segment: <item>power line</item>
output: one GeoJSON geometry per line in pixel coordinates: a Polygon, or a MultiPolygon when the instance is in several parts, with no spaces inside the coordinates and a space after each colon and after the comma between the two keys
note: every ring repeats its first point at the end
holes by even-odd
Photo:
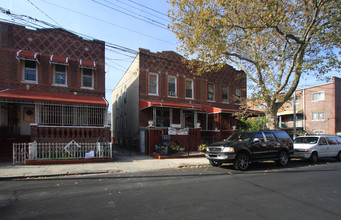
{"type": "Polygon", "coordinates": [[[47,17],[57,24],[59,26],[61,26],[58,22],[53,19],[43,11],[35,5],[29,0],[26,0],[31,4],[38,10],[42,13],[47,17]]]}
{"type": "Polygon", "coordinates": [[[127,4],[126,2],[118,0],[115,0],[120,3],[128,6],[132,8],[134,8],[140,11],[148,14],[164,21],[169,22],[169,19],[165,19],[161,17],[150,13],[138,7],[136,7],[130,4],[127,4]]]}
{"type": "Polygon", "coordinates": [[[86,17],[109,24],[113,26],[118,27],[125,30],[139,34],[143,36],[144,36],[160,41],[170,44],[175,45],[174,43],[158,38],[157,38],[153,36],[136,31],[119,25],[115,24],[111,22],[107,21],[91,16],[90,15],[79,12],[76,11],[62,6],[58,5],[54,3],[49,2],[45,0],[40,0],[42,1],[53,6],[61,8],[65,10],[70,11],[72,12],[86,17]]]}
{"type": "MultiPolygon", "coordinates": [[[[136,13],[128,9],[118,5],[106,0],[102,0],[105,2],[115,7],[118,7],[130,13],[136,14],[136,13]]],[[[137,15],[141,17],[142,17],[150,21],[151,22],[153,22],[164,27],[168,26],[158,21],[156,21],[156,20],[140,14],[137,15]]],[[[140,20],[144,21],[145,20],[139,19],[140,20]]],[[[134,17],[135,19],[135,16],[134,17]]]]}
{"type": "Polygon", "coordinates": [[[158,11],[149,7],[143,5],[131,0],[127,0],[129,1],[144,8],[148,9],[157,13],[165,16],[168,17],[168,15],[158,11]]]}

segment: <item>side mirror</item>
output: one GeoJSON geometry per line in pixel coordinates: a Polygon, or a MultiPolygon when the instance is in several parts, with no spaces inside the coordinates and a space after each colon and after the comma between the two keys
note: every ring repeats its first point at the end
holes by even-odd
{"type": "Polygon", "coordinates": [[[261,142],[260,139],[256,138],[254,138],[253,141],[254,143],[261,142]]]}

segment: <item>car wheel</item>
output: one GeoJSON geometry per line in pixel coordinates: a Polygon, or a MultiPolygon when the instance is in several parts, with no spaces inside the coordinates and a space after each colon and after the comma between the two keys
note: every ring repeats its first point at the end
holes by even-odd
{"type": "Polygon", "coordinates": [[[279,165],[284,166],[286,166],[288,164],[289,158],[288,153],[285,151],[281,151],[278,158],[278,161],[277,161],[279,165]]]}
{"type": "Polygon", "coordinates": [[[310,160],[312,163],[317,163],[318,159],[318,155],[317,152],[313,152],[311,155],[310,160]]]}
{"type": "Polygon", "coordinates": [[[337,156],[336,159],[339,161],[341,161],[341,151],[340,151],[337,156]]]}
{"type": "Polygon", "coordinates": [[[211,160],[209,160],[210,164],[213,166],[220,166],[222,163],[211,160]]]}
{"type": "Polygon", "coordinates": [[[249,157],[248,155],[244,153],[239,153],[241,154],[238,154],[234,161],[233,165],[236,170],[240,170],[244,171],[248,169],[249,163],[249,157]]]}

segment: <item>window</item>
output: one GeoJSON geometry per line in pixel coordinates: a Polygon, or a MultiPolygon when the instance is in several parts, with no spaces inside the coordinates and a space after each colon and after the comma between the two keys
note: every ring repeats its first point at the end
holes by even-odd
{"type": "Polygon", "coordinates": [[[54,84],[59,85],[66,85],[67,82],[66,67],[65,65],[60,65],[56,64],[55,66],[54,79],[54,84]]]}
{"type": "Polygon", "coordinates": [[[337,144],[336,141],[329,137],[326,138],[329,145],[336,145],[337,144]]]}
{"type": "Polygon", "coordinates": [[[235,104],[241,104],[241,88],[239,87],[237,87],[235,93],[236,99],[235,104]]]}
{"type": "Polygon", "coordinates": [[[82,87],[89,88],[93,88],[93,73],[92,69],[84,68],[82,68],[82,87]]]}
{"type": "Polygon", "coordinates": [[[186,96],[184,97],[189,98],[193,98],[193,81],[189,79],[186,79],[185,83],[186,89],[186,96]]]}
{"type": "Polygon", "coordinates": [[[215,101],[215,85],[212,83],[208,83],[208,100],[211,101],[215,101]]]}
{"type": "Polygon", "coordinates": [[[256,133],[255,134],[253,140],[253,142],[256,138],[260,140],[260,142],[265,142],[264,139],[264,137],[262,133],[258,132],[256,133]]]}
{"type": "Polygon", "coordinates": [[[167,109],[157,108],[156,111],[156,127],[169,127],[170,125],[170,113],[169,109],[167,109]]]}
{"type": "Polygon", "coordinates": [[[268,132],[264,132],[267,142],[275,141],[275,137],[272,133],[268,132]]]}
{"type": "Polygon", "coordinates": [[[116,109],[120,108],[119,107],[119,95],[117,93],[116,98],[116,109]]]}
{"type": "Polygon", "coordinates": [[[320,138],[319,145],[327,145],[327,142],[325,138],[320,138]]]}
{"type": "Polygon", "coordinates": [[[149,84],[148,88],[149,90],[149,94],[154,95],[158,95],[158,75],[153,73],[150,73],[149,76],[149,84]]]}
{"type": "Polygon", "coordinates": [[[324,100],[325,99],[324,96],[324,92],[322,91],[320,92],[318,92],[312,93],[312,102],[324,100]]]}
{"type": "Polygon", "coordinates": [[[312,120],[315,121],[323,121],[324,119],[324,112],[313,112],[312,115],[312,120]]]}
{"type": "Polygon", "coordinates": [[[259,104],[258,102],[258,109],[265,109],[266,106],[264,102],[260,102],[259,104]]]}
{"type": "Polygon", "coordinates": [[[223,85],[222,88],[222,102],[227,103],[229,102],[228,97],[228,86],[227,85],[223,85]]]}
{"type": "Polygon", "coordinates": [[[125,84],[124,89],[124,103],[128,102],[127,101],[127,87],[125,84]]]}
{"type": "Polygon", "coordinates": [[[28,81],[37,82],[37,76],[36,61],[26,60],[25,61],[25,62],[23,78],[24,81],[28,81]]]}
{"type": "Polygon", "coordinates": [[[170,76],[168,76],[168,96],[172,97],[176,97],[177,96],[176,85],[176,77],[170,76]]]}

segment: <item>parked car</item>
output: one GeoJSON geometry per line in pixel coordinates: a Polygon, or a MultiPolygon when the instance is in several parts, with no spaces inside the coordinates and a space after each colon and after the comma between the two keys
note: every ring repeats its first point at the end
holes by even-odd
{"type": "Polygon", "coordinates": [[[294,154],[293,146],[293,142],[289,135],[284,131],[254,131],[250,132],[239,132],[232,135],[225,141],[215,143],[208,146],[205,155],[211,165],[218,166],[223,163],[232,162],[235,169],[238,169],[243,171],[248,169],[249,163],[256,161],[273,160],[277,161],[279,165],[283,166],[287,165],[290,156],[294,154]]]}
{"type": "Polygon", "coordinates": [[[305,159],[310,159],[314,163],[318,162],[318,158],[334,157],[341,162],[341,138],[337,136],[323,136],[311,135],[298,137],[294,140],[294,157],[305,159]]]}

